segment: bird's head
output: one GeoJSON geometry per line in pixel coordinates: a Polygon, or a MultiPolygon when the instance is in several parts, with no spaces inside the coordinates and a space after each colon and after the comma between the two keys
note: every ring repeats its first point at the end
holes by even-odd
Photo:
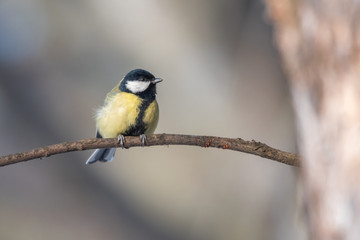
{"type": "Polygon", "coordinates": [[[135,69],[126,74],[124,78],[121,82],[119,87],[121,92],[126,92],[134,94],[144,99],[150,99],[155,98],[156,92],[156,84],[162,81],[162,79],[160,78],[155,78],[155,76],[149,72],[145,70],[141,69],[135,69]]]}

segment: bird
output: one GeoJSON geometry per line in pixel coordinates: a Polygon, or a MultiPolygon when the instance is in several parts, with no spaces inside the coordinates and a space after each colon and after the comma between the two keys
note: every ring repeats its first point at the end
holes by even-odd
{"type": "MultiPolygon", "coordinates": [[[[164,80],[160,78],[157,78],[148,71],[141,69],[134,69],[127,73],[123,78],[106,96],[103,106],[96,111],[95,122],[96,120],[96,138],[117,138],[122,147],[124,147],[124,136],[139,136],[142,143],[145,145],[147,134],[152,134],[155,130],[157,126],[159,118],[159,108],[156,99],[156,85],[164,80]]],[[[86,164],[91,164],[98,161],[103,162],[111,162],[114,158],[116,148],[104,148],[100,149],[96,149],[86,162],[86,164]]]]}

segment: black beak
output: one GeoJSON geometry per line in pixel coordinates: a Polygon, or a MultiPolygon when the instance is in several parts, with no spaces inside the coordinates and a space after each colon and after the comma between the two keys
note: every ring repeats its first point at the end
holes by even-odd
{"type": "Polygon", "coordinates": [[[160,78],[156,78],[150,82],[153,84],[156,84],[163,81],[164,80],[160,78]]]}

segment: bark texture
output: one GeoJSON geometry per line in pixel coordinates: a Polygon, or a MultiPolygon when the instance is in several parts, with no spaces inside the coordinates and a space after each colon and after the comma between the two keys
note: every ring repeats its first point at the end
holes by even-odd
{"type": "MultiPolygon", "coordinates": [[[[286,152],[270,147],[265,144],[253,140],[251,141],[246,141],[240,138],[226,138],[211,136],[200,136],[173,134],[155,134],[146,137],[146,147],[160,145],[185,145],[202,147],[207,148],[218,148],[226,150],[232,150],[251,154],[276,161],[285,164],[293,166],[300,166],[300,157],[295,154],[286,152]]],[[[68,152],[77,151],[100,148],[122,147],[121,146],[116,138],[95,138],[91,139],[85,139],[73,142],[66,142],[30,150],[26,152],[18,153],[0,157],[0,167],[39,158],[48,157],[52,155],[68,152]]],[[[136,147],[144,147],[139,137],[126,136],[124,146],[125,148],[136,147]]]]}
{"type": "Polygon", "coordinates": [[[360,0],[266,0],[267,8],[275,27],[275,38],[283,59],[284,66],[288,73],[297,120],[300,153],[303,157],[302,166],[302,181],[305,192],[305,202],[310,239],[360,239],[360,56],[359,52],[360,42],[360,0]]]}

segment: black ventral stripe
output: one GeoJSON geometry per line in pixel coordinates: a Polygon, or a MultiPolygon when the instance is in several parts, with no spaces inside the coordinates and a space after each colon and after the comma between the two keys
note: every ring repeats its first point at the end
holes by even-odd
{"type": "Polygon", "coordinates": [[[135,125],[132,125],[128,131],[123,135],[128,136],[138,136],[145,133],[147,127],[144,122],[143,120],[145,115],[146,110],[149,106],[154,100],[153,98],[151,101],[144,99],[143,100],[140,106],[139,107],[139,113],[136,119],[135,125]]]}

